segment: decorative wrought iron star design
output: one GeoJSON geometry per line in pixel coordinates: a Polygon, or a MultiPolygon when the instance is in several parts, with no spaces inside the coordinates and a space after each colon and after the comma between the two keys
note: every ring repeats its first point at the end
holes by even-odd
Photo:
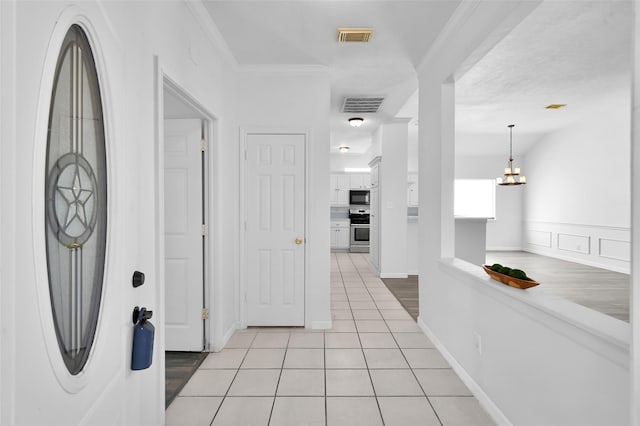
{"type": "Polygon", "coordinates": [[[90,179],[86,179],[84,183],[80,176],[80,165],[74,164],[75,168],[71,187],[58,185],[56,189],[62,196],[67,206],[66,218],[64,219],[63,229],[67,230],[74,220],[78,220],[85,229],[90,226],[90,217],[87,217],[86,204],[94,195],[94,189],[92,188],[90,179]],[[88,183],[89,187],[82,187],[88,183]]]}

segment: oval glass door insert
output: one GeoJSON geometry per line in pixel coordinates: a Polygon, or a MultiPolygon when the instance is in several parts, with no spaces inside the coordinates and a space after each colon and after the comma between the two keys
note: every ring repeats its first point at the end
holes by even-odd
{"type": "Polygon", "coordinates": [[[52,93],[48,130],[45,193],[46,256],[50,296],[57,339],[64,363],[73,376],[81,372],[87,361],[95,335],[102,293],[107,233],[107,175],[102,103],[95,63],[87,37],[79,26],[73,25],[66,34],[57,63],[52,93]]]}

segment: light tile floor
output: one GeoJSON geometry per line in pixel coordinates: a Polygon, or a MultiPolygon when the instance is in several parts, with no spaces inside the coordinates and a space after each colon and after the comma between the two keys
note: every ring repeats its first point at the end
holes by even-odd
{"type": "Polygon", "coordinates": [[[331,330],[310,330],[299,328],[251,328],[237,331],[222,352],[209,354],[198,370],[166,411],[166,424],[185,426],[211,425],[216,426],[377,426],[474,426],[495,425],[438,351],[379,279],[369,270],[366,254],[332,253],[331,294],[333,325],[331,330]]]}

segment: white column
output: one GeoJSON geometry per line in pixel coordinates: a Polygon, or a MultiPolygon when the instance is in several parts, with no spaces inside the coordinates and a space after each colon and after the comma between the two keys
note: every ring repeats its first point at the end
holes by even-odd
{"type": "Polygon", "coordinates": [[[382,171],[379,184],[380,190],[380,277],[385,278],[406,278],[408,269],[406,252],[407,242],[407,196],[406,198],[408,179],[408,127],[409,119],[400,118],[388,123],[383,124],[380,129],[380,136],[382,163],[381,162],[382,171]]]}
{"type": "Polygon", "coordinates": [[[453,257],[455,247],[453,205],[454,155],[455,144],[454,137],[454,130],[455,101],[453,84],[443,83],[441,79],[425,77],[420,80],[419,113],[420,130],[419,137],[419,197],[420,201],[419,216],[419,274],[421,278],[419,295],[420,316],[426,324],[439,320],[435,318],[429,318],[428,300],[428,277],[438,276],[437,263],[441,257],[453,257]]]}

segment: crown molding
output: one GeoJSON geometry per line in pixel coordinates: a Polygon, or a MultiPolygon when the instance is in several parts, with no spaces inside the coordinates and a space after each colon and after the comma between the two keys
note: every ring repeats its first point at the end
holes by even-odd
{"type": "Polygon", "coordinates": [[[231,51],[229,46],[211,17],[202,0],[183,0],[188,9],[196,21],[200,26],[213,46],[220,51],[233,67],[238,67],[239,65],[237,60],[231,51]]]}
{"type": "Polygon", "coordinates": [[[328,76],[329,68],[323,65],[286,64],[252,64],[248,65],[241,65],[238,67],[238,71],[246,73],[259,73],[265,75],[299,75],[328,76]]]}

